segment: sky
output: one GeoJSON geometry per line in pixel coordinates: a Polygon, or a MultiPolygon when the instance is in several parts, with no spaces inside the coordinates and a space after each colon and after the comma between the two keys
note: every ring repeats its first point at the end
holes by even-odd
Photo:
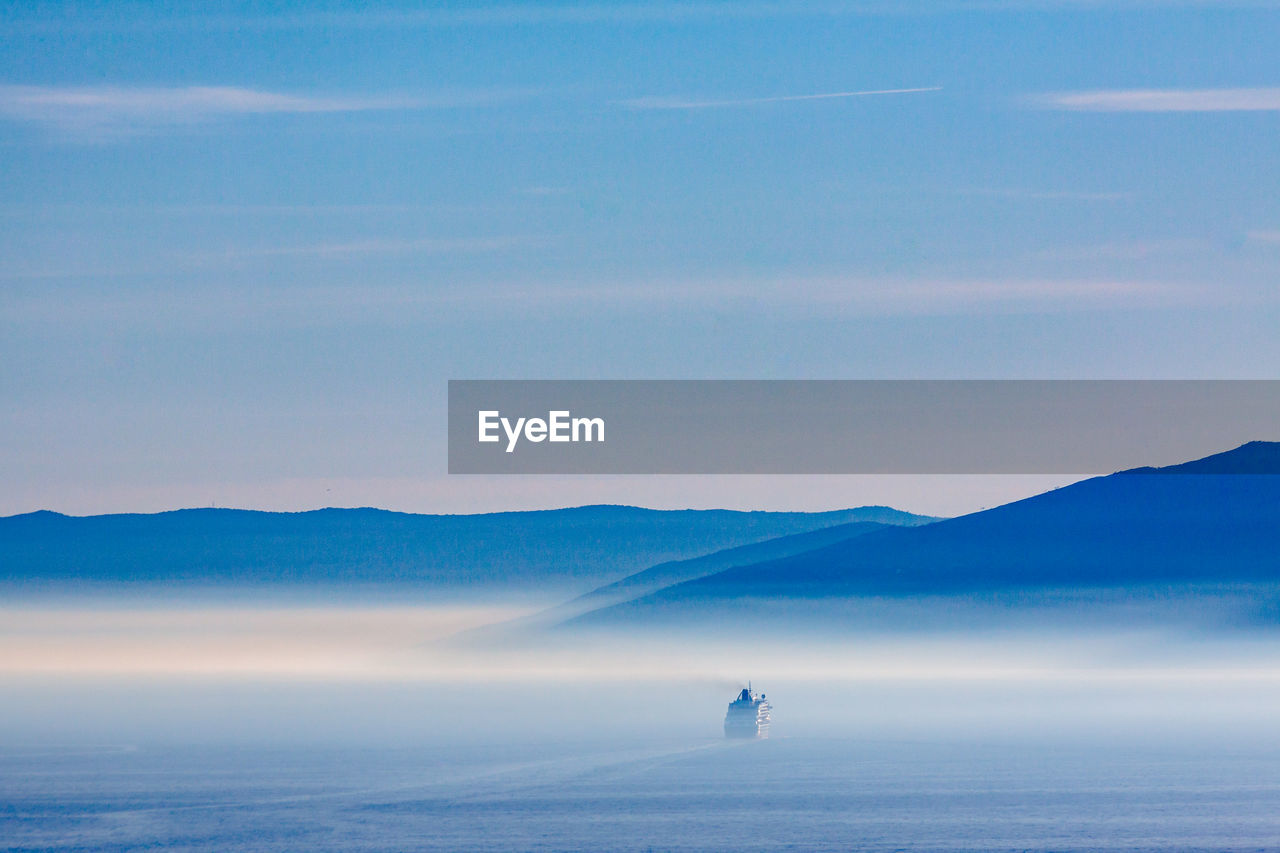
{"type": "Polygon", "coordinates": [[[211,505],[281,510],[359,504],[438,513],[593,503],[805,509],[876,503],[947,515],[1038,491],[1071,478],[448,477],[445,473],[445,381],[457,378],[1275,378],[1280,370],[1280,65],[1280,4],[1260,0],[717,3],[332,4],[0,4],[0,515],[47,508],[80,514],[211,505]]]}

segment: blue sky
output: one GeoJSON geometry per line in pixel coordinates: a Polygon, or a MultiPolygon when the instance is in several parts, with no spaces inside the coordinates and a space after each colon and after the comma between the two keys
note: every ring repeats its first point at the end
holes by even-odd
{"type": "Polygon", "coordinates": [[[444,382],[450,378],[902,378],[995,377],[1275,378],[1280,366],[1280,64],[1280,8],[1269,2],[1008,2],[438,4],[430,7],[299,4],[3,4],[0,14],[0,512],[146,510],[213,503],[270,508],[365,504],[438,511],[609,501],[672,505],[835,506],[884,498],[926,511],[958,511],[1031,486],[884,482],[846,479],[451,479],[444,476],[444,382]]]}

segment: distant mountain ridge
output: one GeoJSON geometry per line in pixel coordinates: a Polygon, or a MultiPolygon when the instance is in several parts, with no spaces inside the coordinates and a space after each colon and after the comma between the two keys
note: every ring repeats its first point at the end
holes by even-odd
{"type": "Polygon", "coordinates": [[[572,596],[664,561],[685,559],[727,548],[842,524],[879,519],[918,520],[917,516],[880,506],[816,513],[746,512],[723,510],[657,510],[620,506],[586,506],[564,509],[467,515],[420,515],[373,509],[324,509],[294,514],[225,509],[191,509],[158,513],[74,517],[46,511],[0,518],[0,582],[9,587],[73,588],[80,584],[138,588],[212,586],[392,585],[418,591],[517,590],[572,596]]]}
{"type": "Polygon", "coordinates": [[[1168,468],[1136,469],[1087,480],[996,508],[919,527],[885,529],[803,553],[742,566],[678,584],[577,618],[577,624],[600,624],[643,617],[643,613],[745,598],[757,600],[884,596],[948,596],[996,590],[1171,585],[1203,583],[1280,583],[1280,475],[1280,442],[1252,442],[1237,449],[1168,468]]]}

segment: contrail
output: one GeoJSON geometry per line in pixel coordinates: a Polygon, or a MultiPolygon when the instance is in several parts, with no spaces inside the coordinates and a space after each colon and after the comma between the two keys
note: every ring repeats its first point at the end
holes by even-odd
{"type": "Polygon", "coordinates": [[[831,99],[867,96],[918,93],[940,91],[942,86],[929,87],[852,91],[798,95],[791,95],[744,99],[724,100],[692,100],[684,98],[659,96],[637,98],[618,102],[622,105],[634,109],[690,109],[747,106],[771,103],[831,99]]]}

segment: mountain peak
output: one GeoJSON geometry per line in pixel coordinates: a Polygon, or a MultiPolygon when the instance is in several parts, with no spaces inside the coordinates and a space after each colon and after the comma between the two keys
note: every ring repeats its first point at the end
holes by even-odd
{"type": "Polygon", "coordinates": [[[1169,466],[1132,469],[1122,473],[1137,474],[1280,474],[1280,442],[1270,441],[1250,441],[1236,448],[1199,459],[1169,466]]]}

